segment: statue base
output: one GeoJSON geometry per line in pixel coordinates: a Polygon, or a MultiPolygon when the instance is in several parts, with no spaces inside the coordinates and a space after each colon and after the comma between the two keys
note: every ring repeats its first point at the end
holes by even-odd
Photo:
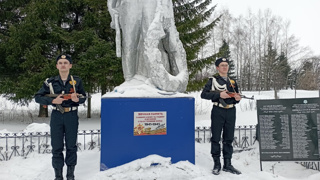
{"type": "Polygon", "coordinates": [[[143,158],[149,155],[156,154],[165,157],[171,157],[171,162],[174,163],[186,160],[194,164],[195,158],[194,105],[194,98],[190,97],[143,98],[130,98],[104,97],[101,101],[101,164],[100,169],[101,171],[121,165],[122,165],[137,159],[143,158]]]}

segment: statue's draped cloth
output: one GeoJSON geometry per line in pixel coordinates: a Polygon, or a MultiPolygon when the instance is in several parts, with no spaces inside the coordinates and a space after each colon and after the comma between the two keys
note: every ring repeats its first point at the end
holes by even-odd
{"type": "Polygon", "coordinates": [[[108,6],[112,19],[111,27],[116,29],[117,53],[118,56],[122,56],[122,62],[124,77],[126,81],[132,80],[136,74],[147,78],[149,83],[150,83],[162,90],[169,91],[174,91],[185,92],[188,81],[188,75],[185,51],[179,37],[174,21],[173,8],[171,0],[108,0],[108,6]]]}

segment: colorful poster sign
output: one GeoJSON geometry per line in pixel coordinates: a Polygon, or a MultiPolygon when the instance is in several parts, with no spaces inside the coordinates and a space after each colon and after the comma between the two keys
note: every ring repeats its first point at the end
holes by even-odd
{"type": "Polygon", "coordinates": [[[167,133],[167,112],[165,111],[154,112],[150,112],[146,111],[148,112],[134,112],[134,136],[151,135],[166,135],[167,133]]]}

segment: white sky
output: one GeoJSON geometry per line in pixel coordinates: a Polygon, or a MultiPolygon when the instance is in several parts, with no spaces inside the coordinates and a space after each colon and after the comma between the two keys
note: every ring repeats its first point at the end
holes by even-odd
{"type": "Polygon", "coordinates": [[[320,0],[263,0],[213,0],[212,3],[214,4],[218,4],[217,9],[227,7],[233,15],[237,16],[241,14],[245,15],[250,7],[253,13],[257,13],[259,9],[263,10],[267,9],[271,9],[273,15],[281,16],[283,19],[287,19],[291,21],[291,24],[289,29],[290,33],[295,35],[300,41],[300,45],[305,46],[309,46],[315,55],[320,55],[320,8],[320,0]]]}

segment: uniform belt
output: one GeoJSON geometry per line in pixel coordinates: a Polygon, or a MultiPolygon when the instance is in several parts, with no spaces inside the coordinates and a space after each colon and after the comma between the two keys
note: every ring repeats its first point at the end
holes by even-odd
{"type": "MultiPolygon", "coordinates": [[[[74,107],[63,107],[64,111],[64,112],[68,112],[77,110],[79,108],[76,106],[74,107]]],[[[57,107],[53,107],[53,110],[58,110],[59,112],[59,110],[57,107]]]]}
{"type": "Polygon", "coordinates": [[[234,106],[234,104],[226,104],[228,105],[224,107],[222,104],[217,102],[213,102],[213,105],[223,108],[227,109],[235,107],[234,106]]]}

